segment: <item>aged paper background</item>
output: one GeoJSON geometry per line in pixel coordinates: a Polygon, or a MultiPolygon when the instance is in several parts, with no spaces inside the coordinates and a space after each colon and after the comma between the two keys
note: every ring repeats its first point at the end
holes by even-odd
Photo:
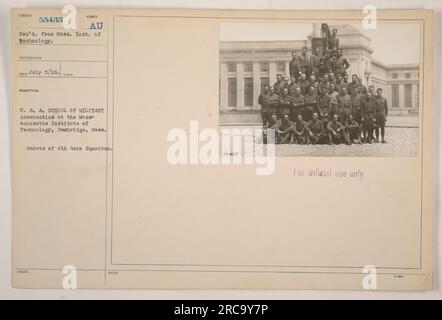
{"type": "MultiPolygon", "coordinates": [[[[187,129],[190,120],[198,120],[201,128],[218,126],[218,39],[220,22],[275,19],[302,19],[317,18],[360,19],[359,12],[267,12],[102,10],[90,12],[107,19],[108,79],[103,87],[93,87],[82,81],[73,84],[69,95],[59,94],[51,79],[40,82],[41,103],[61,104],[67,100],[77,105],[97,105],[106,99],[108,135],[69,139],[72,144],[108,144],[113,146],[113,153],[31,153],[22,151],[24,145],[41,144],[42,140],[13,134],[14,267],[29,273],[13,273],[15,287],[61,287],[62,267],[70,263],[80,269],[79,282],[80,287],[163,288],[361,289],[362,268],[365,264],[378,266],[380,290],[422,290],[431,288],[432,93],[432,17],[429,11],[389,12],[378,13],[382,19],[425,19],[425,40],[423,74],[426,82],[420,97],[426,97],[420,113],[425,129],[421,134],[423,141],[417,158],[277,158],[275,175],[267,177],[256,176],[254,166],[170,166],[166,160],[168,130],[177,127],[187,129]],[[293,168],[362,169],[367,177],[362,180],[329,179],[292,177],[293,168]]],[[[64,137],[54,137],[60,143],[68,143],[64,137]]],[[[14,103],[30,103],[18,99],[14,103]]]]}

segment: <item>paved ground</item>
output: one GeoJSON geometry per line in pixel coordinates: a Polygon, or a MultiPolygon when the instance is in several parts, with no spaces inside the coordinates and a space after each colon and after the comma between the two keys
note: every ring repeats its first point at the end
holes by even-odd
{"type": "MultiPolygon", "coordinates": [[[[326,156],[349,157],[359,157],[363,156],[374,157],[417,157],[418,149],[419,132],[418,125],[418,117],[401,117],[389,117],[388,122],[389,127],[386,128],[386,144],[378,143],[357,145],[359,144],[345,145],[346,144],[337,145],[293,145],[288,144],[282,145],[276,145],[276,156],[326,156]]],[[[259,126],[234,126],[237,128],[259,128],[259,126]]],[[[225,128],[232,128],[232,126],[228,126],[225,128]]]]}
{"type": "Polygon", "coordinates": [[[387,121],[387,126],[400,127],[418,127],[419,125],[419,117],[415,116],[388,116],[387,121]]]}
{"type": "Polygon", "coordinates": [[[337,145],[276,145],[276,156],[323,156],[358,157],[362,156],[381,157],[413,157],[417,156],[418,146],[418,128],[386,128],[386,144],[378,143],[357,145],[359,144],[345,145],[346,144],[337,145]]]}

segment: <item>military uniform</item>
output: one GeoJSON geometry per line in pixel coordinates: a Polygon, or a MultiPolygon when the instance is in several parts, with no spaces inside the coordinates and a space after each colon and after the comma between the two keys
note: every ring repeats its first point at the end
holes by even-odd
{"type": "Polygon", "coordinates": [[[309,64],[308,57],[306,54],[305,56],[301,54],[298,59],[299,63],[299,68],[300,72],[306,74],[304,75],[308,75],[309,72],[308,67],[309,64]]]}
{"type": "Polygon", "coordinates": [[[337,144],[344,142],[347,144],[350,144],[350,140],[349,140],[347,132],[345,129],[345,126],[340,122],[338,121],[334,122],[333,120],[328,123],[327,127],[329,139],[330,144],[334,143],[337,144]]]}
{"type": "Polygon", "coordinates": [[[357,93],[357,89],[359,85],[357,82],[351,82],[347,84],[347,88],[348,94],[350,94],[352,96],[357,93]]]}
{"type": "Polygon", "coordinates": [[[309,81],[309,87],[307,88],[313,87],[315,92],[317,93],[319,90],[319,82],[315,80],[316,81],[309,81]]]}
{"type": "Polygon", "coordinates": [[[310,84],[310,82],[306,80],[302,81],[298,81],[300,82],[298,83],[301,89],[301,93],[302,95],[306,95],[310,84]]]}
{"type": "Polygon", "coordinates": [[[289,71],[290,77],[294,77],[297,81],[298,79],[300,70],[299,67],[299,58],[298,56],[296,57],[291,59],[289,63],[289,71]]]}
{"type": "Polygon", "coordinates": [[[328,48],[333,51],[337,51],[339,48],[339,38],[335,35],[331,35],[329,38],[328,44],[328,48]]]}
{"type": "Polygon", "coordinates": [[[269,115],[269,102],[268,98],[269,94],[267,93],[262,93],[259,95],[258,102],[258,103],[261,107],[261,112],[262,122],[264,126],[267,125],[268,121],[268,120],[271,115],[269,115]]]}
{"type": "Polygon", "coordinates": [[[268,97],[268,120],[270,123],[270,118],[272,114],[276,114],[277,112],[278,107],[279,103],[279,95],[275,93],[271,93],[268,97]]]}
{"type": "Polygon", "coordinates": [[[274,87],[274,92],[278,94],[279,95],[281,95],[284,88],[288,87],[287,86],[286,82],[283,80],[275,82],[274,87]]]}
{"type": "Polygon", "coordinates": [[[268,123],[268,128],[271,129],[276,129],[274,130],[278,129],[281,123],[281,121],[277,119],[270,118],[269,122],[268,123]]]}
{"type": "Polygon", "coordinates": [[[352,103],[352,109],[351,113],[353,116],[354,120],[355,120],[360,124],[362,124],[362,119],[361,104],[362,94],[355,92],[357,93],[355,93],[351,95],[352,103]]]}
{"type": "Polygon", "coordinates": [[[324,127],[327,125],[330,119],[329,115],[330,113],[330,99],[331,101],[329,94],[327,93],[321,94],[321,92],[318,96],[317,100],[318,112],[320,120],[323,122],[324,127]]]}
{"type": "Polygon", "coordinates": [[[330,59],[330,57],[322,57],[321,59],[320,57],[320,62],[319,69],[320,75],[329,74],[331,71],[332,73],[332,62],[330,59]]]}
{"type": "Polygon", "coordinates": [[[374,122],[375,116],[376,101],[376,97],[373,95],[369,93],[367,93],[361,101],[362,103],[361,110],[362,108],[363,126],[364,136],[367,142],[371,143],[373,139],[374,122]]]}
{"type": "Polygon", "coordinates": [[[315,144],[323,142],[327,136],[325,132],[323,122],[319,119],[313,119],[308,122],[306,129],[308,134],[307,137],[307,142],[312,142],[310,143],[315,144]]]}
{"type": "Polygon", "coordinates": [[[385,123],[386,117],[388,114],[388,108],[387,101],[384,97],[380,96],[377,96],[376,99],[376,107],[375,112],[376,118],[376,122],[378,126],[385,126],[385,123]]]}
{"type": "Polygon", "coordinates": [[[305,107],[305,99],[303,95],[294,95],[292,99],[292,103],[291,116],[292,121],[295,121],[298,114],[303,114],[305,107]]]}
{"type": "Polygon", "coordinates": [[[299,87],[300,88],[299,84],[296,82],[291,82],[288,87],[288,94],[293,97],[295,95],[296,89],[297,88],[299,87]]]}
{"type": "Polygon", "coordinates": [[[337,97],[338,101],[338,115],[340,119],[340,121],[344,122],[351,113],[352,107],[352,103],[350,95],[346,94],[344,95],[340,95],[337,97]]]}
{"type": "Polygon", "coordinates": [[[335,60],[335,73],[339,75],[344,76],[346,73],[346,71],[350,65],[347,59],[341,56],[335,60]]]}
{"type": "Polygon", "coordinates": [[[291,108],[292,104],[292,98],[291,96],[287,94],[287,95],[282,94],[280,97],[279,102],[278,108],[277,112],[279,117],[282,118],[285,114],[289,115],[290,113],[291,108]]]}
{"type": "Polygon", "coordinates": [[[294,140],[297,144],[305,144],[307,140],[306,123],[305,121],[300,121],[296,120],[296,121],[292,123],[293,132],[293,136],[294,140]]]}
{"type": "Polygon", "coordinates": [[[276,142],[279,144],[285,144],[291,142],[292,132],[293,130],[291,121],[287,119],[282,119],[277,129],[276,130],[276,142]]]}
{"type": "Polygon", "coordinates": [[[355,138],[356,139],[360,142],[361,134],[361,127],[359,123],[356,120],[352,119],[353,120],[347,119],[345,122],[345,127],[347,131],[350,141],[351,142],[353,142],[355,138]]]}
{"type": "Polygon", "coordinates": [[[334,91],[329,94],[330,98],[330,119],[334,114],[338,114],[338,93],[335,91],[334,91]]]}
{"type": "Polygon", "coordinates": [[[305,96],[305,105],[304,114],[302,114],[304,120],[306,121],[310,121],[312,118],[312,114],[317,111],[317,98],[316,94],[308,94],[306,95],[305,96]]]}
{"type": "Polygon", "coordinates": [[[388,106],[387,101],[384,97],[380,96],[376,96],[376,105],[375,112],[376,124],[377,124],[375,132],[376,134],[376,141],[379,142],[379,127],[381,130],[381,134],[383,142],[385,142],[384,138],[385,132],[385,127],[386,117],[388,114],[388,106]]]}
{"type": "Polygon", "coordinates": [[[344,88],[345,87],[346,89],[346,84],[342,81],[336,80],[335,86],[338,93],[339,92],[343,89],[341,88],[344,88]]]}
{"type": "Polygon", "coordinates": [[[276,131],[278,127],[279,129],[280,122],[278,119],[274,119],[271,117],[269,117],[267,124],[267,126],[264,126],[263,135],[263,143],[266,144],[268,143],[268,129],[275,130],[275,134],[274,139],[275,139],[274,143],[276,143],[276,131]]]}
{"type": "Polygon", "coordinates": [[[319,90],[322,90],[320,89],[327,91],[328,93],[329,89],[330,83],[328,80],[322,80],[319,84],[319,90]]]}
{"type": "Polygon", "coordinates": [[[321,63],[319,55],[311,55],[310,58],[310,68],[309,66],[310,74],[312,74],[319,75],[320,61],[321,63]]]}

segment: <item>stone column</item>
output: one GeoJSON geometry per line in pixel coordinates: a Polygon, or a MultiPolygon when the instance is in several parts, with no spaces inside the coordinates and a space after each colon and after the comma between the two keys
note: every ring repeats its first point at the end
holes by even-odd
{"type": "Polygon", "coordinates": [[[260,77],[260,66],[259,62],[253,62],[253,109],[260,109],[258,102],[259,95],[261,90],[260,77]]]}
{"type": "Polygon", "coordinates": [[[321,24],[315,23],[317,24],[313,24],[313,29],[311,43],[311,52],[312,56],[315,50],[317,46],[318,47],[321,49],[320,54],[322,55],[324,51],[324,42],[322,37],[321,24]]]}
{"type": "Polygon", "coordinates": [[[227,64],[225,63],[221,63],[220,66],[220,93],[219,91],[220,99],[220,110],[224,110],[228,109],[227,104],[228,106],[228,90],[227,69],[227,64]]]}
{"type": "Polygon", "coordinates": [[[418,111],[419,106],[418,95],[418,85],[416,84],[412,84],[412,108],[417,111],[418,111]]]}
{"type": "Polygon", "coordinates": [[[289,67],[289,60],[286,60],[285,65],[285,76],[289,77],[290,80],[289,67]]]}
{"type": "Polygon", "coordinates": [[[313,24],[313,31],[312,36],[315,37],[321,37],[322,35],[321,29],[321,25],[320,23],[317,23],[313,24]]]}
{"type": "Polygon", "coordinates": [[[401,110],[401,114],[405,107],[405,95],[404,86],[403,84],[399,84],[398,88],[399,94],[399,107],[401,110]]]}
{"type": "Polygon", "coordinates": [[[387,85],[385,86],[385,90],[384,97],[386,98],[388,105],[389,110],[393,109],[392,108],[392,94],[391,85],[387,85]]]}

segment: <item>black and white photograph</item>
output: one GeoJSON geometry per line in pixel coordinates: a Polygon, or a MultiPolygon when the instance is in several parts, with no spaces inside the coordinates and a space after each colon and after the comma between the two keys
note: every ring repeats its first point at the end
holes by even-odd
{"type": "Polygon", "coordinates": [[[420,125],[420,96],[421,40],[421,25],[415,21],[394,22],[380,19],[374,26],[364,26],[362,21],[317,21],[313,23],[281,22],[224,23],[220,25],[219,80],[219,128],[262,128],[264,144],[268,130],[275,129],[276,156],[306,156],[403,157],[417,157],[419,148],[420,125]]]}

